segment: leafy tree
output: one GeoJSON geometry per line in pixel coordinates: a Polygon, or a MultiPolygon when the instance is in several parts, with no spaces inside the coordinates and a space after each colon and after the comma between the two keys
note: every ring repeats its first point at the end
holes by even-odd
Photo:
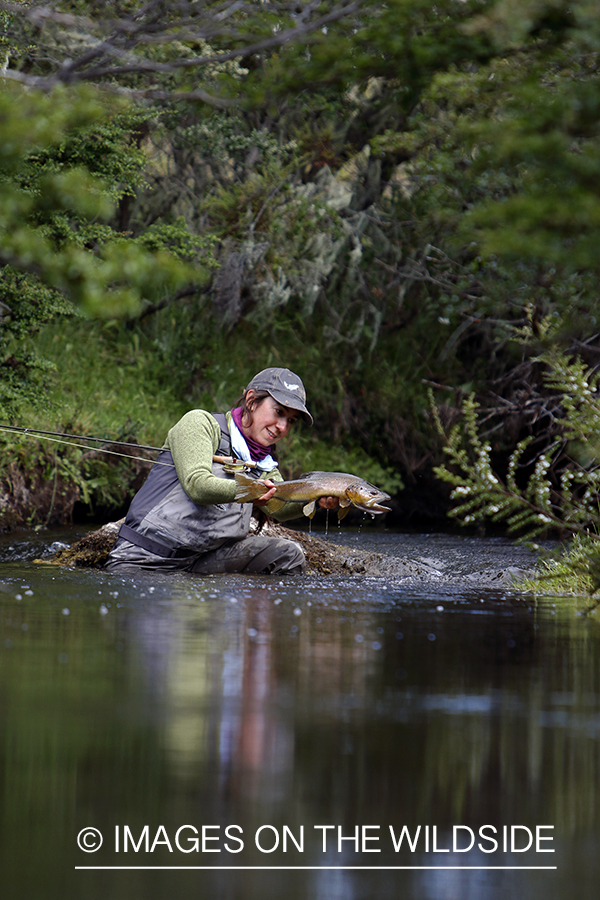
{"type": "Polygon", "coordinates": [[[68,0],[58,9],[33,3],[3,2],[0,7],[6,11],[6,33],[18,48],[34,44],[37,50],[30,54],[17,52],[14,63],[7,68],[6,76],[29,86],[46,90],[57,85],[91,82],[111,90],[125,90],[131,97],[159,100],[198,100],[222,109],[230,106],[228,76],[235,71],[226,64],[273,52],[291,43],[303,43],[308,36],[325,32],[333,23],[358,13],[361,2],[311,2],[291,3],[286,0],[269,0],[260,4],[245,2],[204,2],[151,0],[147,3],[121,2],[108,8],[98,0],[68,0]],[[159,85],[149,83],[158,79],[159,85]]]}
{"type": "MultiPolygon", "coordinates": [[[[550,0],[430,3],[420,0],[334,4],[123,3],[114,7],[82,0],[44,9],[37,4],[5,4],[6,77],[40,88],[91,80],[107,92],[140,99],[124,144],[117,134],[113,151],[82,164],[118,186],[110,218],[91,222],[78,212],[35,213],[59,254],[76,239],[90,240],[99,267],[108,247],[129,232],[138,248],[168,245],[196,264],[219,260],[202,293],[173,306],[185,288],[137,294],[138,324],[153,348],[147,367],[183,362],[173,381],[191,404],[204,397],[208,384],[239,386],[238,356],[261,365],[277,361],[319,368],[313,391],[320,415],[339,440],[361,445],[370,455],[402,469],[403,475],[423,472],[433,461],[431,425],[425,416],[427,382],[444,387],[454,416],[463,394],[476,390],[483,408],[508,410],[494,434],[494,454],[507,453],[538,425],[536,416],[550,391],[534,358],[546,349],[539,325],[549,315],[555,323],[552,342],[574,350],[581,344],[588,364],[594,351],[596,194],[596,23],[590,2],[550,0]],[[533,325],[530,346],[514,341],[514,329],[529,319],[533,325]],[[126,147],[131,173],[121,179],[111,165],[120,165],[116,146],[126,147]]],[[[68,165],[65,156],[41,163],[41,170],[68,165]]]]}
{"type": "Polygon", "coordinates": [[[74,305],[85,314],[105,317],[139,311],[144,302],[158,301],[190,281],[201,279],[203,269],[186,265],[166,249],[170,241],[154,232],[152,253],[136,238],[110,225],[116,206],[142,182],[145,158],[136,145],[136,134],[149,115],[117,107],[109,108],[89,90],[44,95],[15,88],[0,94],[0,283],[3,323],[1,343],[2,399],[5,415],[22,395],[36,393],[47,364],[36,356],[29,339],[39,326],[56,315],[74,314],[74,305]]]}

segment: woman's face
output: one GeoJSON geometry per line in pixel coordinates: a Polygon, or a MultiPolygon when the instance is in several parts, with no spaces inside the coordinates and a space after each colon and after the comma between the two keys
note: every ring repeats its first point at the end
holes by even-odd
{"type": "Polygon", "coordinates": [[[252,439],[264,447],[268,447],[276,443],[288,433],[299,417],[299,413],[295,410],[281,405],[273,398],[269,396],[258,402],[256,406],[252,409],[252,399],[255,392],[251,389],[247,392],[246,401],[251,410],[252,423],[247,425],[246,416],[243,417],[242,422],[246,436],[252,439]]]}

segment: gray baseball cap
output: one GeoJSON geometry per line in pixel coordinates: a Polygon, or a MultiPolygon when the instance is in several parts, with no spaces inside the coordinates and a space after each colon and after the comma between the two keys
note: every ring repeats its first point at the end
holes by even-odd
{"type": "Polygon", "coordinates": [[[306,407],[306,393],[302,380],[294,373],[286,368],[273,367],[263,370],[253,377],[247,386],[246,390],[253,389],[257,391],[266,391],[279,403],[289,408],[299,411],[303,418],[309,425],[313,425],[313,418],[306,407]]]}

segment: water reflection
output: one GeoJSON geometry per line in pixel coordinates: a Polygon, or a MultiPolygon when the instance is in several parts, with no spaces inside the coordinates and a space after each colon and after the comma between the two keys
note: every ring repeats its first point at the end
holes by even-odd
{"type": "Polygon", "coordinates": [[[595,620],[509,594],[407,593],[405,588],[373,578],[336,581],[177,577],[128,579],[99,572],[57,572],[30,565],[6,564],[0,573],[0,755],[5,778],[2,799],[2,865],[10,895],[160,898],[169,892],[186,899],[205,889],[219,897],[251,899],[279,892],[293,898],[445,898],[564,897],[566,885],[577,884],[577,898],[591,897],[598,878],[600,739],[600,633],[595,620]],[[438,848],[451,848],[453,824],[477,829],[487,825],[553,825],[557,854],[430,852],[421,839],[416,851],[394,852],[388,829],[437,827],[438,848]],[[110,865],[561,865],[556,873],[355,871],[163,873],[75,872],[74,865],[110,865]],[[161,824],[170,840],[149,852],[114,853],[114,830],[127,824],[137,838],[148,824],[151,842],[161,824]],[[338,832],[330,831],[325,854],[316,826],[328,824],[351,838],[357,825],[371,825],[379,853],[357,852],[349,839],[338,853],[338,832]],[[261,853],[253,841],[256,829],[268,823],[281,837],[285,826],[305,847],[261,853]],[[178,827],[216,825],[204,853],[183,853],[174,843],[178,827]],[[106,843],[97,854],[84,856],[74,841],[79,830],[91,824],[103,831],[106,843]],[[245,847],[240,855],[226,852],[224,828],[232,823],[243,829],[245,847]]]}

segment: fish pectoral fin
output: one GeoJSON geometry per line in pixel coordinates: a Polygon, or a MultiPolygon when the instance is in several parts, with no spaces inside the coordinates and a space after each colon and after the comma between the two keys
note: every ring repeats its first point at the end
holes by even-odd
{"type": "Polygon", "coordinates": [[[316,501],[312,500],[303,507],[303,514],[311,519],[314,517],[316,510],[316,501]]]}
{"type": "Polygon", "coordinates": [[[339,502],[339,506],[342,507],[350,507],[352,501],[348,498],[344,497],[345,498],[340,498],[339,502]]]}
{"type": "Polygon", "coordinates": [[[350,511],[351,503],[344,504],[340,501],[340,505],[337,511],[338,517],[338,521],[341,521],[348,513],[350,511]]]}

